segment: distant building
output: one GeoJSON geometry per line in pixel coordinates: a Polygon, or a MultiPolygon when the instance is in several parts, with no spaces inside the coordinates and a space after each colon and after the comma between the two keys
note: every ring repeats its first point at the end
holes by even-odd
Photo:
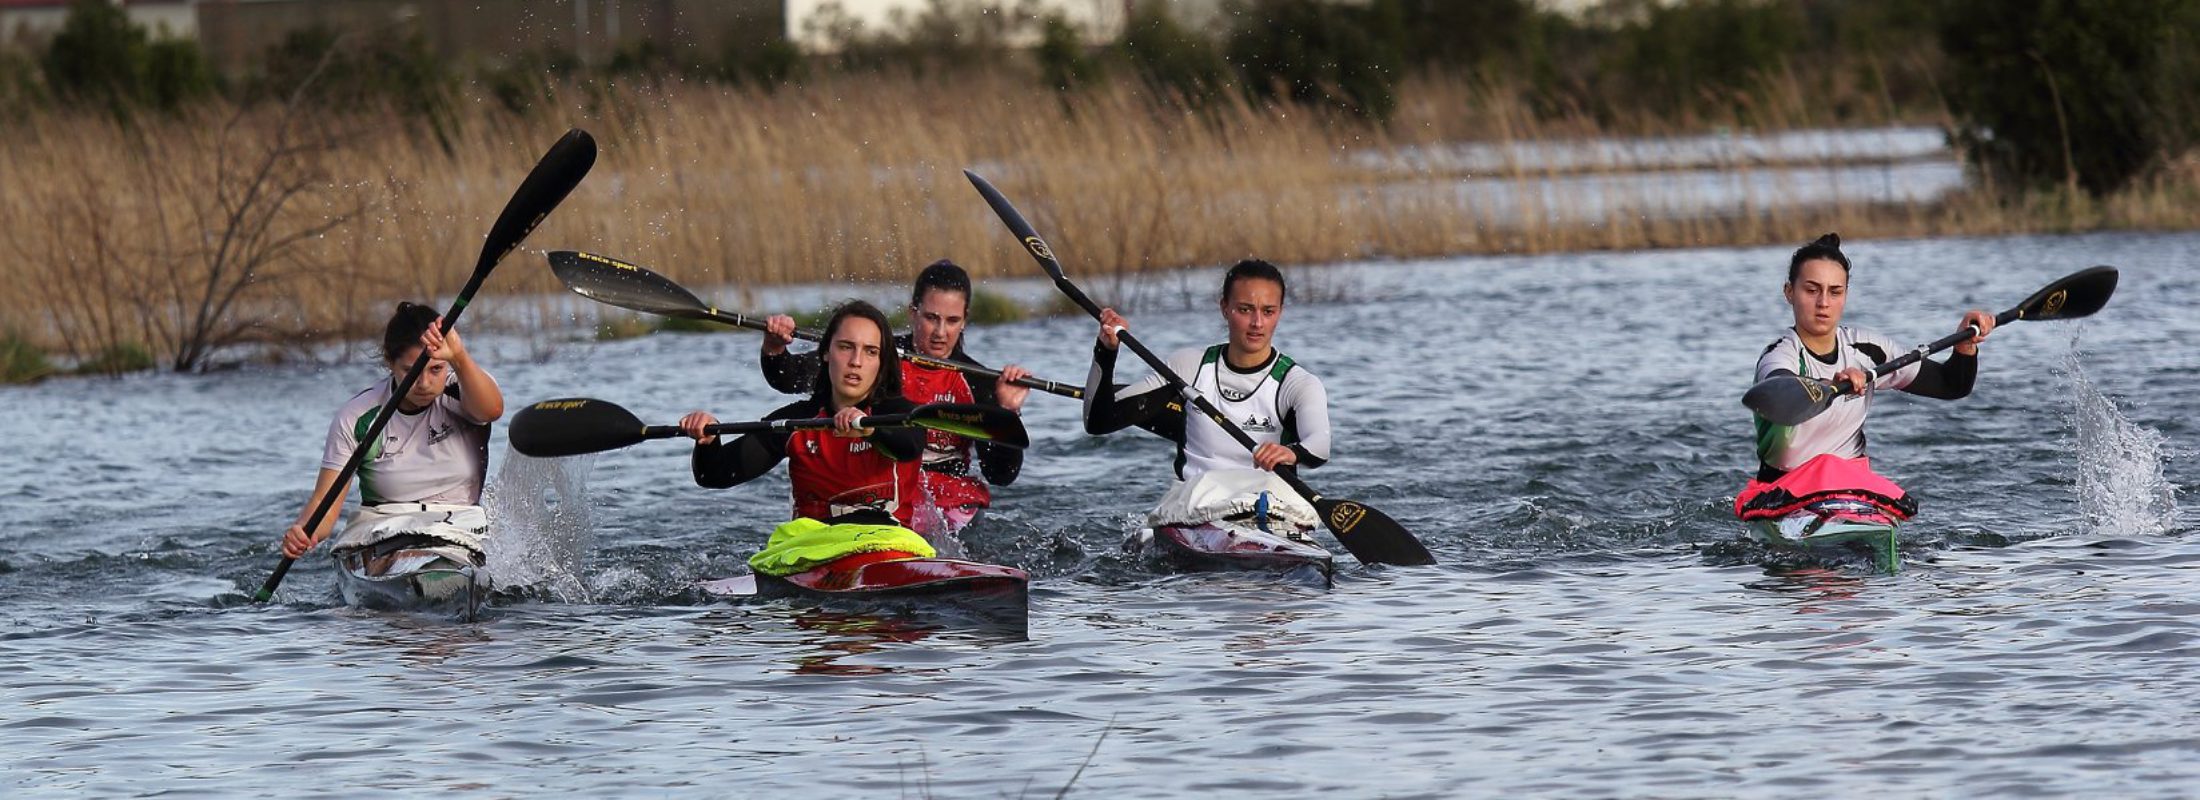
{"type": "MultiPolygon", "coordinates": [[[[729,48],[761,47],[774,42],[793,42],[813,52],[831,48],[835,26],[857,26],[870,35],[891,32],[919,19],[939,3],[950,9],[989,7],[1058,15],[1083,30],[1094,44],[1117,39],[1133,11],[1150,8],[1166,12],[1189,28],[1219,34],[1233,24],[1232,0],[106,0],[123,8],[131,19],[157,35],[197,39],[216,68],[234,74],[248,68],[295,31],[316,27],[351,35],[418,31],[436,53],[447,59],[504,59],[525,53],[555,51],[572,53],[585,61],[601,61],[622,47],[645,40],[670,53],[694,53],[713,61],[729,48]]],[[[0,41],[39,41],[60,29],[70,0],[0,0],[0,41]]],[[[1575,15],[1603,0],[1533,0],[1542,7],[1575,15]]],[[[1011,44],[1029,44],[1032,32],[1026,31],[1011,44]]],[[[1370,0],[1330,0],[1361,5],[1370,0]]]]}
{"type": "MultiPolygon", "coordinates": [[[[29,41],[49,37],[64,25],[71,0],[0,0],[0,38],[9,41],[29,41]]],[[[195,0],[132,0],[124,3],[117,0],[112,4],[123,7],[129,19],[156,35],[180,38],[195,38],[197,34],[195,0]]]]}

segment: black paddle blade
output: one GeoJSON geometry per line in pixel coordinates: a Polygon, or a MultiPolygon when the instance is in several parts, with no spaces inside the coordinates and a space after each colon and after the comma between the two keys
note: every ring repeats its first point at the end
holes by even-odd
{"type": "Polygon", "coordinates": [[[591,135],[577,128],[572,129],[550,148],[518,188],[492,227],[485,241],[480,264],[495,264],[521,242],[570,192],[588,173],[596,159],[597,147],[591,135]]]}
{"type": "Polygon", "coordinates": [[[1802,423],[1824,411],[1840,394],[1837,384],[1811,378],[1789,375],[1771,377],[1754,385],[1743,396],[1742,403],[1765,420],[1780,425],[1794,425],[1802,423]]]}
{"type": "Polygon", "coordinates": [[[921,406],[906,414],[906,423],[924,428],[944,431],[1021,449],[1029,446],[1028,434],[1017,414],[995,406],[975,404],[959,404],[940,403],[921,406]]]}
{"type": "Polygon", "coordinates": [[[1065,293],[1091,315],[1098,319],[1101,309],[1071,283],[1048,245],[1006,197],[984,178],[967,169],[963,173],[998,216],[1026,249],[1065,293]]]}
{"type": "Polygon", "coordinates": [[[538,402],[520,411],[514,418],[508,431],[512,448],[525,455],[540,458],[553,458],[600,452],[629,446],[645,439],[645,423],[618,405],[604,401],[584,398],[565,398],[538,402]]]}
{"type": "Polygon", "coordinates": [[[2025,300],[2019,307],[2018,319],[2037,321],[2073,319],[2089,316],[2103,308],[2113,294],[2118,282],[2119,274],[2116,268],[2104,265],[2091,267],[2057,280],[2025,300]]]}
{"type": "Polygon", "coordinates": [[[609,305],[663,316],[708,316],[709,307],[689,291],[668,279],[640,266],[596,254],[571,251],[552,251],[547,257],[555,276],[573,293],[609,305]]]}
{"type": "Polygon", "coordinates": [[[1398,523],[1376,508],[1350,500],[1323,498],[1314,501],[1314,507],[1334,536],[1361,563],[1413,566],[1435,564],[1435,558],[1421,543],[1398,523]]]}

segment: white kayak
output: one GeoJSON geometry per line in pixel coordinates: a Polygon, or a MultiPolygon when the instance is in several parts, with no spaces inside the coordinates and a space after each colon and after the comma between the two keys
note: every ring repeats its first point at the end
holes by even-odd
{"type": "Polygon", "coordinates": [[[492,584],[486,568],[487,515],[479,506],[411,503],[377,505],[362,509],[330,548],[337,565],[338,587],[347,604],[371,609],[450,612],[467,621],[475,620],[492,584]]]}
{"type": "Polygon", "coordinates": [[[1311,568],[1328,580],[1334,571],[1333,556],[1312,537],[1319,518],[1313,508],[1272,473],[1254,470],[1215,470],[1203,474],[1193,481],[1176,483],[1148,517],[1147,526],[1132,536],[1125,549],[1187,569],[1281,571],[1311,568]]]}

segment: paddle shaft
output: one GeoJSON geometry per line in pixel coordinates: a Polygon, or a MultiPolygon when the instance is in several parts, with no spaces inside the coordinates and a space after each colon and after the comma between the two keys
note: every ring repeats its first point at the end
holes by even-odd
{"type": "MultiPolygon", "coordinates": [[[[899,350],[900,358],[923,367],[947,370],[988,378],[998,381],[1002,373],[997,370],[956,360],[936,358],[908,350],[899,350]]],[[[1082,399],[1084,392],[1082,387],[1063,384],[1029,375],[1009,383],[1073,399],[1082,399]]],[[[764,322],[739,314],[709,308],[706,312],[708,320],[759,331],[768,331],[768,327],[764,322]]],[[[814,343],[822,343],[822,333],[797,328],[793,338],[814,343]]]]}
{"type": "MultiPolygon", "coordinates": [[[[440,320],[439,331],[447,335],[492,271],[569,193],[593,166],[597,146],[586,132],[573,128],[546,153],[523,181],[491,227],[475,269],[440,320]]],[[[425,348],[398,382],[332,484],[302,526],[309,536],[340,502],[348,486],[404,398],[424,372],[432,357],[425,348]]],[[[269,601],[297,559],[285,556],[254,596],[255,603],[269,601]]]]}
{"type": "MultiPolygon", "coordinates": [[[[711,436],[726,434],[744,434],[754,432],[832,428],[835,421],[829,417],[713,423],[704,427],[705,434],[711,436]]],[[[916,424],[907,413],[862,416],[856,424],[856,428],[885,428],[908,427],[916,424]]],[[[643,428],[641,439],[672,438],[685,434],[677,425],[651,425],[643,428]]]]}
{"type": "MultiPolygon", "coordinates": [[[[1977,335],[1979,329],[1974,325],[1966,325],[1963,329],[1928,344],[1920,346],[1873,368],[1871,372],[1872,379],[1883,377],[1968,340],[1977,335]]],[[[1999,327],[2022,318],[2022,306],[2007,310],[1995,316],[1995,325],[1999,327]]],[[[1833,382],[1833,394],[1837,396],[1855,392],[1847,382],[1833,382]]]]}

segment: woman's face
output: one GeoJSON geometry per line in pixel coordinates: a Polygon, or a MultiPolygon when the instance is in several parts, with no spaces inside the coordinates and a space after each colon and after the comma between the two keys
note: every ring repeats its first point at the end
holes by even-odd
{"type": "MultiPolygon", "coordinates": [[[[423,407],[444,393],[452,373],[450,363],[441,359],[431,359],[401,404],[409,409],[423,407]]],[[[387,364],[393,383],[401,381],[422,353],[421,347],[415,345],[407,348],[387,364]]]]}
{"type": "Polygon", "coordinates": [[[911,306],[912,340],[916,349],[924,355],[942,359],[951,357],[967,324],[968,300],[965,293],[940,289],[930,289],[925,292],[921,302],[911,306]]]}
{"type": "Polygon", "coordinates": [[[1230,285],[1229,295],[1221,301],[1221,311],[1228,328],[1230,344],[1235,353],[1245,356],[1264,356],[1270,347],[1283,310],[1283,287],[1274,281],[1260,278],[1241,278],[1230,285]]]}
{"type": "Polygon", "coordinates": [[[1794,312],[1794,324],[1798,332],[1813,338],[1831,336],[1843,317],[1848,290],[1848,273],[1839,263],[1825,259],[1813,259],[1800,265],[1795,279],[1784,286],[1783,293],[1794,312]]]}
{"type": "Polygon", "coordinates": [[[843,407],[859,402],[869,395],[877,380],[884,339],[883,333],[873,321],[859,316],[850,316],[843,319],[827,344],[828,379],[831,383],[834,396],[843,407]]]}

